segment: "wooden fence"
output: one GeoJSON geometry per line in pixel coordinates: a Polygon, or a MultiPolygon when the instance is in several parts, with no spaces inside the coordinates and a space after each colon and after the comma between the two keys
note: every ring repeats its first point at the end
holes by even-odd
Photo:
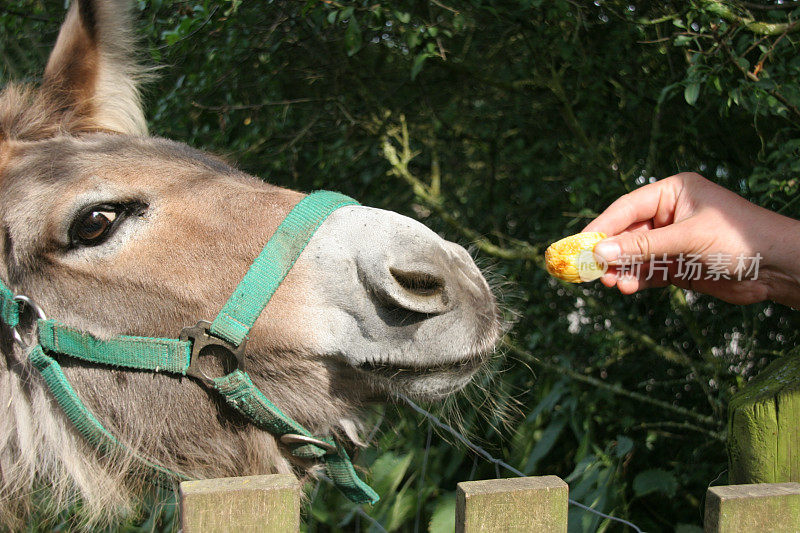
{"type": "MultiPolygon", "coordinates": [[[[790,356],[775,361],[731,399],[728,423],[729,479],[738,485],[710,487],[706,496],[704,527],[708,533],[800,533],[800,457],[800,356],[790,356]]],[[[236,531],[297,532],[300,525],[300,487],[294,476],[272,475],[186,482],[181,484],[180,492],[182,529],[184,533],[236,531]]],[[[458,533],[493,532],[565,532],[567,527],[569,487],[557,476],[542,476],[462,482],[458,485],[455,524],[458,533]]],[[[432,421],[449,430],[434,417],[428,416],[432,421]]]]}
{"type": "MultiPolygon", "coordinates": [[[[180,488],[181,521],[183,533],[249,532],[292,533],[299,531],[301,498],[299,482],[291,475],[269,475],[184,482],[180,488]]],[[[457,486],[456,533],[533,532],[567,532],[568,485],[557,476],[543,476],[462,482],[457,486]]],[[[705,532],[734,533],[756,532],[761,533],[800,533],[800,483],[775,483],[770,484],[736,485],[711,487],[706,494],[705,532]]]]}

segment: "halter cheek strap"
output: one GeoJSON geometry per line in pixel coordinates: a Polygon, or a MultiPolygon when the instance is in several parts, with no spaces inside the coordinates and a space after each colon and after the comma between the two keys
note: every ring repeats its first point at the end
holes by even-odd
{"type": "Polygon", "coordinates": [[[19,322],[19,307],[18,303],[14,301],[14,295],[6,285],[0,279],[0,320],[11,328],[15,328],[19,322]]]}
{"type": "MultiPolygon", "coordinates": [[[[236,410],[258,427],[278,437],[296,457],[323,460],[329,477],[349,499],[357,503],[375,503],[380,496],[358,477],[344,448],[329,437],[316,437],[300,424],[286,415],[255,386],[245,370],[244,352],[248,333],[317,229],[333,211],[347,205],[358,205],[356,201],[339,193],[319,191],[307,196],[294,207],[276,230],[213,322],[202,322],[183,330],[179,339],[127,336],[99,339],[87,333],[43,317],[38,320],[38,343],[29,350],[29,360],[42,375],[56,400],[75,426],[90,443],[102,449],[123,446],[92,414],[81,401],[65,377],[58,362],[49,354],[61,354],[88,362],[130,369],[169,373],[197,378],[220,394],[229,406],[236,410]],[[221,377],[208,377],[199,365],[203,349],[210,345],[218,347],[232,357],[235,369],[221,377]]],[[[0,319],[14,329],[19,322],[20,302],[0,280],[0,319]]],[[[154,470],[158,479],[184,477],[133,453],[139,460],[154,470]]]]}

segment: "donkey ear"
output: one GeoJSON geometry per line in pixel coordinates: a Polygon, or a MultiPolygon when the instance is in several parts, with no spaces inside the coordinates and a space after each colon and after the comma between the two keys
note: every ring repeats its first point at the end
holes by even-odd
{"type": "Polygon", "coordinates": [[[147,129],[141,105],[137,83],[143,76],[143,70],[133,59],[134,43],[130,13],[131,0],[73,0],[45,69],[42,88],[46,97],[54,99],[59,116],[53,118],[60,121],[62,128],[74,133],[102,130],[135,135],[146,135],[147,129]]]}

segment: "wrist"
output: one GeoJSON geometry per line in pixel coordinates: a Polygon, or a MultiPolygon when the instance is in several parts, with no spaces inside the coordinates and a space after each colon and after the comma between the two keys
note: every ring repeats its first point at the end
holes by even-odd
{"type": "Polygon", "coordinates": [[[768,299],[796,308],[800,308],[800,221],[772,213],[763,229],[761,242],[764,250],[758,250],[764,257],[764,261],[760,276],[767,289],[768,299]]]}

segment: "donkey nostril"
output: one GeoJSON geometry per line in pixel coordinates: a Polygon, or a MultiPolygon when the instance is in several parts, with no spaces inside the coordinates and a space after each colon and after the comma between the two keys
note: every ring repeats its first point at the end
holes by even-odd
{"type": "Polygon", "coordinates": [[[427,273],[418,271],[412,272],[394,268],[390,268],[391,275],[402,288],[409,292],[419,296],[435,296],[442,293],[445,285],[443,279],[427,273]]]}

